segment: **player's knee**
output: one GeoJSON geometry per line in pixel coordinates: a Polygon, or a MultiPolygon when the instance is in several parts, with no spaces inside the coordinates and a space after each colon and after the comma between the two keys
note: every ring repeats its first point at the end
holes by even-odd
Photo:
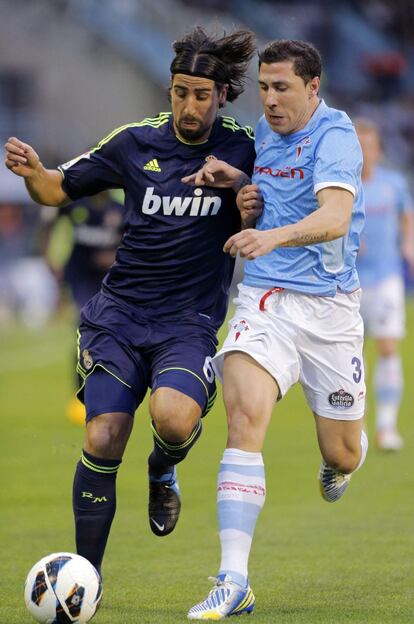
{"type": "Polygon", "coordinates": [[[194,419],[190,414],[179,414],[181,415],[170,414],[163,417],[159,413],[158,418],[153,416],[154,422],[157,432],[161,437],[163,439],[174,443],[183,442],[190,436],[195,426],[199,419],[198,418],[194,419]]]}
{"type": "Polygon", "coordinates": [[[341,473],[348,474],[354,471],[358,465],[361,453],[361,448],[350,449],[343,446],[338,448],[329,450],[324,453],[324,458],[328,465],[341,473]]]}
{"type": "Polygon", "coordinates": [[[128,414],[108,415],[95,416],[88,424],[86,432],[86,450],[98,457],[117,457],[121,458],[132,428],[132,419],[128,414]]]}
{"type": "Polygon", "coordinates": [[[201,417],[201,408],[196,401],[174,390],[167,388],[161,388],[154,393],[151,398],[150,409],[154,425],[158,434],[165,440],[174,443],[182,442],[188,439],[201,417]]]}

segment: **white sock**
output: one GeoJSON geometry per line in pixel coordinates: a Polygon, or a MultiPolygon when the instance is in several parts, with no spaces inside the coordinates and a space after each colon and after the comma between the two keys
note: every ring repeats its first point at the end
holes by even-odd
{"type": "Polygon", "coordinates": [[[385,429],[396,429],[398,415],[401,399],[403,387],[403,378],[401,358],[399,354],[388,357],[381,357],[378,361],[376,368],[374,379],[376,398],[376,427],[377,431],[385,429]]]}
{"type": "Polygon", "coordinates": [[[248,452],[237,449],[225,449],[221,463],[218,478],[218,514],[221,548],[221,560],[219,576],[229,575],[237,583],[243,586],[247,586],[248,570],[248,560],[254,531],[257,519],[264,504],[266,492],[264,466],[261,453],[248,452]]]}

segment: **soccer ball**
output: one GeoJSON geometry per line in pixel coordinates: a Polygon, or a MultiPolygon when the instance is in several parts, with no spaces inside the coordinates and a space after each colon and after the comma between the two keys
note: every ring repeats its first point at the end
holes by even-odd
{"type": "Polygon", "coordinates": [[[83,624],[90,621],[99,607],[102,595],[102,586],[100,576],[92,564],[82,556],[66,552],[60,552],[51,554],[43,558],[34,565],[29,572],[25,582],[24,596],[26,605],[32,616],[42,624],[67,624],[74,623],[83,624]]]}

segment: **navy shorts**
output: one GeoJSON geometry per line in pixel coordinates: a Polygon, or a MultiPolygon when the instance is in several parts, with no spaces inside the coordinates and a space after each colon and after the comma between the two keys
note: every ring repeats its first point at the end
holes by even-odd
{"type": "MultiPolygon", "coordinates": [[[[135,400],[135,410],[142,401],[149,386],[153,391],[160,387],[171,387],[194,399],[200,405],[204,416],[213,404],[216,393],[215,378],[210,362],[216,351],[217,344],[216,329],[206,316],[193,312],[161,317],[156,315],[144,317],[140,310],[114,300],[100,292],[91,299],[81,311],[78,338],[78,363],[77,370],[83,381],[77,396],[83,401],[85,381],[97,368],[105,370],[133,393],[135,400]]],[[[109,404],[99,412],[115,411],[109,404]]],[[[98,412],[91,413],[86,405],[90,418],[98,412]]]]}

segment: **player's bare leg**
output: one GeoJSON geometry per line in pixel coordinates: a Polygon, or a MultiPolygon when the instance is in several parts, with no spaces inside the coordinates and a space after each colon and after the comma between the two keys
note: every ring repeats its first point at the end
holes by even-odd
{"type": "Polygon", "coordinates": [[[233,615],[252,612],[255,604],[255,598],[248,582],[248,560],[256,522],[265,500],[265,478],[263,461],[261,451],[272,412],[279,390],[274,378],[249,356],[240,352],[232,352],[226,356],[224,367],[224,395],[229,427],[227,446],[222,458],[218,479],[218,510],[221,550],[221,562],[219,572],[214,581],[214,586],[207,598],[190,609],[187,618],[197,620],[218,620],[233,615]]]}
{"type": "Polygon", "coordinates": [[[319,445],[323,459],[320,469],[319,476],[321,495],[328,502],[335,502],[343,495],[350,481],[352,473],[360,467],[364,462],[368,446],[367,436],[363,430],[363,419],[349,421],[332,419],[314,414],[319,445]]]}
{"type": "Polygon", "coordinates": [[[150,408],[154,438],[154,449],[149,458],[149,499],[148,510],[150,529],[158,536],[165,536],[173,531],[178,520],[181,506],[179,486],[175,466],[183,460],[201,433],[201,409],[197,402],[190,397],[172,388],[166,387],[160,387],[151,395],[150,408]]]}

